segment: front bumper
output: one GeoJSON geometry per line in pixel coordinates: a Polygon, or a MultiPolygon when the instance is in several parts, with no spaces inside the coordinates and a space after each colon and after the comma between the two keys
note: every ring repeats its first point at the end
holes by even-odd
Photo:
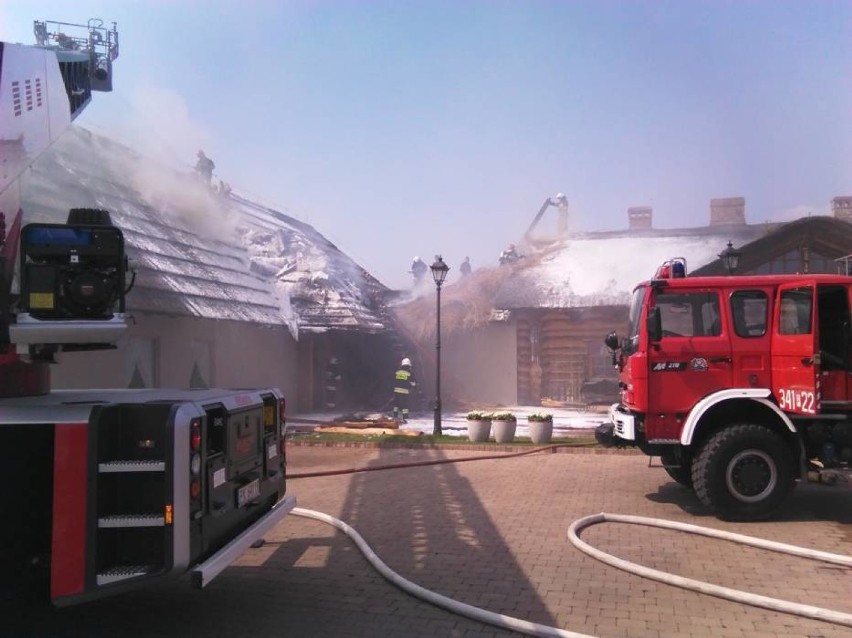
{"type": "Polygon", "coordinates": [[[630,414],[619,404],[615,404],[610,408],[608,421],[597,427],[595,431],[595,436],[598,443],[606,447],[632,445],[636,445],[636,418],[630,414]]]}
{"type": "Polygon", "coordinates": [[[256,541],[261,539],[265,534],[282,520],[296,505],[296,496],[286,496],[267,513],[250,527],[204,562],[191,570],[191,576],[194,587],[203,588],[235,560],[256,541]]]}

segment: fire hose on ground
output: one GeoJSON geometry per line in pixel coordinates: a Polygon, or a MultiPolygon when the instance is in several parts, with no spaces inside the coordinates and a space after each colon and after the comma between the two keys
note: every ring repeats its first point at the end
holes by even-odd
{"type": "MultiPolygon", "coordinates": [[[[581,540],[579,534],[582,529],[599,523],[610,522],[645,525],[716,538],[763,549],[852,568],[852,557],[820,551],[690,524],[637,516],[602,513],[584,517],[573,522],[566,533],[572,544],[587,555],[618,569],[674,586],[744,604],[845,626],[852,627],[852,614],[745,592],[667,573],[630,562],[597,549],[581,540]]],[[[449,598],[413,583],[392,570],[382,561],[356,530],[341,520],[322,512],[296,507],[291,513],[298,516],[324,522],[340,530],[353,541],[371,565],[386,579],[405,592],[451,612],[501,628],[534,636],[555,636],[565,638],[591,638],[586,634],[578,633],[493,612],[449,598]]],[[[518,453],[404,463],[375,467],[337,470],[289,475],[290,479],[337,475],[439,464],[522,456],[568,446],[548,446],[518,453]]]]}

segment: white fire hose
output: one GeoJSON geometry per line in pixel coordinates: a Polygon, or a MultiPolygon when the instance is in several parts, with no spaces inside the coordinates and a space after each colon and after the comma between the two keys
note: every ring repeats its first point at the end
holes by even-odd
{"type": "Polygon", "coordinates": [[[674,530],[726,540],[759,548],[848,567],[852,567],[852,557],[820,551],[690,524],[637,516],[602,513],[585,517],[574,522],[568,530],[568,536],[573,545],[585,553],[616,568],[667,584],[750,605],[852,627],[852,614],[782,600],[715,585],[663,572],[612,556],[589,545],[579,538],[578,532],[588,526],[603,522],[615,522],[644,525],[674,530]]]}
{"type": "MultiPolygon", "coordinates": [[[[627,515],[601,513],[578,519],[568,529],[569,540],[581,551],[616,568],[664,583],[750,605],[846,626],[852,627],[852,614],[791,602],[714,585],[648,568],[613,556],[590,546],[579,538],[578,532],[588,526],[604,522],[617,522],[658,527],[718,538],[769,550],[831,563],[852,568],[852,557],[824,552],[684,523],[627,515]]],[[[355,529],[339,519],[321,512],[297,507],[290,512],[295,515],[324,522],[337,528],[351,538],[368,561],[382,576],[407,593],[455,613],[502,628],[534,636],[573,638],[593,638],[588,635],[561,629],[485,610],[430,591],[406,579],[390,569],[375,553],[355,529]]]]}
{"type": "Polygon", "coordinates": [[[422,587],[406,579],[392,570],[380,559],[356,530],[341,520],[324,513],[297,507],[291,510],[291,514],[324,522],[336,527],[352,539],[368,561],[382,576],[401,589],[412,595],[457,614],[499,627],[534,636],[540,636],[570,638],[594,638],[590,636],[516,618],[486,610],[449,598],[422,587]]]}

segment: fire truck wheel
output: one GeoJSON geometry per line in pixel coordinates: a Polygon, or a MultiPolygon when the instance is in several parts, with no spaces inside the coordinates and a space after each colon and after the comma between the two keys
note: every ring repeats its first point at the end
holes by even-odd
{"type": "Polygon", "coordinates": [[[693,464],[692,477],[695,492],[703,504],[713,509],[719,517],[729,520],[761,520],[769,517],[789,494],[795,485],[794,458],[784,441],[767,427],[754,424],[736,424],[727,427],[713,435],[700,450],[693,464]]]}
{"type": "Polygon", "coordinates": [[[688,459],[679,457],[673,452],[666,452],[661,455],[661,460],[665,470],[670,477],[678,483],[688,488],[692,489],[693,485],[691,463],[688,459]]]}

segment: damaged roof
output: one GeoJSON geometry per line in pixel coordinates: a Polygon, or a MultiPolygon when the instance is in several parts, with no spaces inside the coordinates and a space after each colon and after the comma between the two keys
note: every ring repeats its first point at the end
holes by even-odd
{"type": "Polygon", "coordinates": [[[347,330],[376,333],[386,330],[388,321],[384,303],[391,291],[311,226],[282,213],[232,193],[227,204],[240,212],[238,230],[250,255],[251,270],[287,295],[298,316],[299,329],[305,331],[347,330]]]}
{"type": "Polygon", "coordinates": [[[379,311],[373,310],[388,290],[308,225],[242,197],[221,195],[192,173],[180,173],[155,164],[114,141],[73,125],[34,165],[22,196],[26,222],[65,223],[69,208],[98,208],[110,211],[113,223],[124,231],[126,251],[137,274],[134,287],[127,296],[127,310],[249,322],[264,325],[287,325],[294,334],[299,330],[351,329],[375,332],[385,328],[379,311]]]}
{"type": "Polygon", "coordinates": [[[732,224],[688,229],[596,232],[573,236],[547,243],[529,243],[525,257],[515,263],[501,268],[513,268],[497,292],[493,304],[498,309],[543,308],[573,308],[629,304],[631,293],[636,284],[653,276],[656,270],[664,261],[679,257],[685,258],[689,272],[716,259],[730,241],[737,247],[769,232],[766,225],[736,225],[732,224]]]}

